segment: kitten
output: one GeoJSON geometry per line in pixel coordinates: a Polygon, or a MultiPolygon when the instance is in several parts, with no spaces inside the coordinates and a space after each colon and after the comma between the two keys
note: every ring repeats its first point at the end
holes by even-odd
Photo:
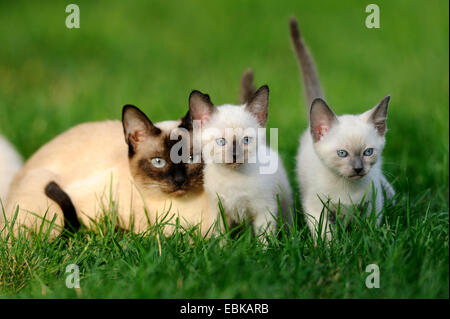
{"type": "MultiPolygon", "coordinates": [[[[61,134],[39,149],[28,161],[13,181],[7,201],[6,210],[8,220],[12,220],[17,204],[20,208],[15,227],[26,227],[37,231],[42,223],[42,216],[50,221],[56,216],[56,226],[51,231],[52,238],[60,234],[63,228],[79,228],[78,219],[88,227],[92,226],[92,220],[98,220],[103,214],[104,208],[109,209],[111,202],[117,210],[121,228],[140,233],[146,230],[149,224],[161,219],[169,212],[165,221],[173,217],[180,217],[180,224],[185,227],[199,224],[204,235],[216,221],[216,210],[209,207],[209,203],[203,188],[203,166],[196,158],[201,154],[192,154],[192,144],[180,162],[173,162],[170,154],[172,147],[179,141],[170,136],[185,132],[190,136],[192,125],[189,114],[179,121],[166,121],[153,124],[141,110],[128,104],[123,109],[122,124],[118,121],[107,121],[81,124],[61,134]]],[[[174,218],[164,227],[167,235],[173,230],[174,218]]]]}
{"type": "Polygon", "coordinates": [[[241,101],[248,99],[246,104],[238,105],[226,104],[215,108],[208,95],[195,90],[191,93],[189,102],[192,118],[201,122],[201,138],[203,159],[205,160],[204,177],[204,186],[212,202],[218,202],[219,197],[224,209],[229,224],[238,223],[246,218],[251,218],[256,236],[265,233],[275,233],[278,210],[277,195],[279,196],[282,212],[286,217],[292,206],[292,193],[286,173],[281,160],[276,151],[268,147],[265,143],[265,127],[267,118],[269,91],[268,86],[263,86],[248,98],[251,87],[252,73],[249,71],[243,75],[241,101]],[[257,154],[257,149],[264,154],[269,154],[270,162],[266,164],[262,162],[257,154]],[[265,172],[269,166],[276,168],[269,172],[265,172]]]}
{"type": "MultiPolygon", "coordinates": [[[[337,206],[350,207],[354,204],[359,204],[365,196],[364,200],[369,206],[368,213],[374,203],[378,217],[377,222],[380,223],[384,203],[383,189],[390,200],[395,194],[394,190],[382,173],[382,161],[381,154],[385,144],[386,122],[389,99],[389,95],[384,98],[373,108],[359,115],[348,115],[336,116],[325,102],[314,62],[300,35],[296,19],[292,18],[290,22],[291,36],[301,67],[306,94],[308,109],[310,117],[310,124],[308,130],[301,136],[297,159],[297,171],[301,194],[302,203],[308,225],[315,239],[320,226],[322,230],[322,236],[331,239],[330,226],[329,220],[333,218],[330,213],[336,214],[337,206]],[[322,210],[325,212],[323,226],[319,224],[322,210]],[[374,191],[376,195],[375,203],[370,202],[374,191]],[[330,200],[329,211],[323,207],[330,200]]],[[[345,208],[340,211],[345,214],[345,208]]]]}
{"type": "MultiPolygon", "coordinates": [[[[15,174],[19,171],[23,164],[21,157],[16,151],[13,147],[5,138],[0,135],[0,203],[4,204],[6,199],[7,193],[11,182],[15,174]]],[[[0,214],[2,209],[0,204],[0,214]]]]}

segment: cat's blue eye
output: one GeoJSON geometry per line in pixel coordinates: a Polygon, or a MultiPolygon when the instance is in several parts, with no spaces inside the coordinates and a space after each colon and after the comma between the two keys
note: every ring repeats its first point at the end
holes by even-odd
{"type": "Polygon", "coordinates": [[[161,168],[165,166],[166,165],[166,161],[164,159],[156,157],[151,160],[152,165],[157,168],[161,168]]]}
{"type": "Polygon", "coordinates": [[[188,164],[199,163],[200,163],[199,159],[200,159],[199,157],[201,156],[197,155],[190,155],[188,160],[188,164]]]}
{"type": "Polygon", "coordinates": [[[373,153],[374,149],[373,148],[370,148],[366,149],[363,153],[364,156],[371,156],[373,153]]]}
{"type": "Polygon", "coordinates": [[[223,138],[218,138],[217,137],[216,142],[219,146],[224,146],[226,144],[226,140],[223,138]]]}
{"type": "Polygon", "coordinates": [[[347,151],[343,150],[338,150],[337,153],[338,156],[341,157],[347,157],[348,153],[347,151]]]}
{"type": "Polygon", "coordinates": [[[246,138],[245,136],[242,140],[242,143],[245,145],[249,144],[251,140],[251,138],[246,136],[246,138]]]}

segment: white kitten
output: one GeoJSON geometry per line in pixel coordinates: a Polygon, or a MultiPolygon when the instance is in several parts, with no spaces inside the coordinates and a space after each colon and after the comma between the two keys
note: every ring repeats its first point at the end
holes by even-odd
{"type": "Polygon", "coordinates": [[[205,190],[212,200],[217,201],[219,196],[229,223],[236,223],[247,217],[252,220],[254,229],[256,235],[275,232],[277,213],[283,213],[285,219],[292,208],[292,193],[286,173],[281,160],[276,151],[265,145],[265,126],[267,118],[269,91],[268,86],[263,86],[255,93],[248,103],[240,105],[225,105],[214,107],[208,96],[198,91],[192,91],[190,98],[190,110],[193,120],[201,120],[201,134],[203,159],[205,160],[204,177],[205,190]],[[267,163],[263,163],[261,157],[256,154],[262,152],[268,157],[267,163]],[[282,212],[278,212],[277,195],[279,195],[280,205],[282,212]]]}
{"type": "Polygon", "coordinates": [[[297,159],[297,170],[301,194],[302,203],[308,225],[315,238],[317,234],[322,211],[324,211],[323,220],[325,224],[319,226],[327,239],[331,239],[329,220],[333,218],[328,213],[336,213],[338,205],[342,206],[340,212],[345,214],[346,209],[359,204],[363,201],[369,205],[367,212],[371,212],[371,205],[375,205],[375,210],[378,215],[378,224],[381,219],[384,202],[383,193],[384,188],[389,199],[393,197],[395,192],[382,173],[382,161],[381,154],[385,144],[386,122],[388,105],[390,97],[386,96],[373,108],[360,115],[348,115],[336,116],[323,99],[323,95],[314,62],[300,36],[296,20],[291,19],[291,34],[296,52],[300,62],[307,99],[307,105],[311,105],[309,110],[310,116],[310,124],[308,130],[301,136],[297,159]],[[324,203],[328,204],[328,209],[324,209],[324,203]],[[375,193],[375,203],[371,202],[375,193]]]}
{"type": "Polygon", "coordinates": [[[15,150],[11,144],[4,138],[0,135],[0,200],[4,205],[10,184],[15,174],[19,171],[23,164],[22,160],[19,154],[15,150]]]}

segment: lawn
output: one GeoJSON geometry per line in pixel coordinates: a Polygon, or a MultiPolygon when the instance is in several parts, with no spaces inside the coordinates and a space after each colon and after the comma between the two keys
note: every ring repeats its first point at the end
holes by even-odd
{"type": "Polygon", "coordinates": [[[367,29],[364,24],[366,3],[359,1],[231,1],[110,1],[106,2],[76,1],[80,8],[81,29],[65,28],[65,2],[29,1],[0,2],[0,130],[17,148],[25,159],[56,135],[81,122],[120,118],[122,106],[130,103],[141,107],[153,122],[178,118],[186,113],[188,95],[193,88],[209,93],[214,104],[237,103],[240,75],[247,66],[254,69],[256,85],[268,84],[270,88],[269,127],[279,128],[279,150],[298,196],[294,171],[298,137],[308,127],[296,58],[292,51],[288,30],[288,18],[293,14],[298,18],[301,30],[316,60],[328,103],[338,114],[363,112],[391,93],[386,147],[384,151],[384,171],[398,193],[396,206],[388,206],[380,228],[371,221],[361,220],[348,229],[339,231],[330,245],[314,245],[301,217],[301,209],[298,203],[298,224],[294,230],[263,247],[246,228],[238,239],[215,238],[202,240],[192,230],[169,237],[157,236],[157,227],[147,236],[116,232],[111,221],[106,221],[104,232],[81,231],[72,237],[49,242],[37,240],[30,243],[21,238],[10,247],[0,242],[0,298],[380,298],[449,298],[449,133],[448,1],[376,1],[380,8],[381,29],[367,29]],[[66,288],[66,269],[68,264],[78,264],[81,274],[81,289],[66,288]],[[380,288],[368,289],[365,284],[368,264],[378,264],[380,271],[380,288]]]}

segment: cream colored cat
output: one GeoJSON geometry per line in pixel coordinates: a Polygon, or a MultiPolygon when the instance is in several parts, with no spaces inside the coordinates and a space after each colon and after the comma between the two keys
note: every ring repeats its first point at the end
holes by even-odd
{"type": "MultiPolygon", "coordinates": [[[[128,105],[124,107],[122,124],[118,121],[107,121],[81,124],[58,136],[38,150],[28,161],[12,183],[6,206],[7,219],[11,220],[18,204],[20,208],[14,231],[24,227],[37,231],[45,214],[46,220],[50,221],[56,215],[56,227],[51,230],[51,238],[59,235],[63,227],[79,228],[78,220],[89,227],[92,223],[90,219],[98,220],[113,200],[117,210],[121,228],[132,229],[138,233],[145,231],[149,225],[169,212],[168,218],[179,217],[182,226],[192,226],[200,224],[202,233],[206,234],[216,221],[216,209],[210,209],[208,199],[203,189],[202,163],[193,163],[192,156],[179,163],[171,162],[170,149],[178,141],[169,139],[172,131],[191,127],[189,114],[181,120],[161,122],[154,124],[136,107],[128,105]]],[[[166,226],[166,233],[170,233],[174,227],[166,226]]],[[[171,218],[171,224],[175,223],[175,219],[171,218]]]]}

